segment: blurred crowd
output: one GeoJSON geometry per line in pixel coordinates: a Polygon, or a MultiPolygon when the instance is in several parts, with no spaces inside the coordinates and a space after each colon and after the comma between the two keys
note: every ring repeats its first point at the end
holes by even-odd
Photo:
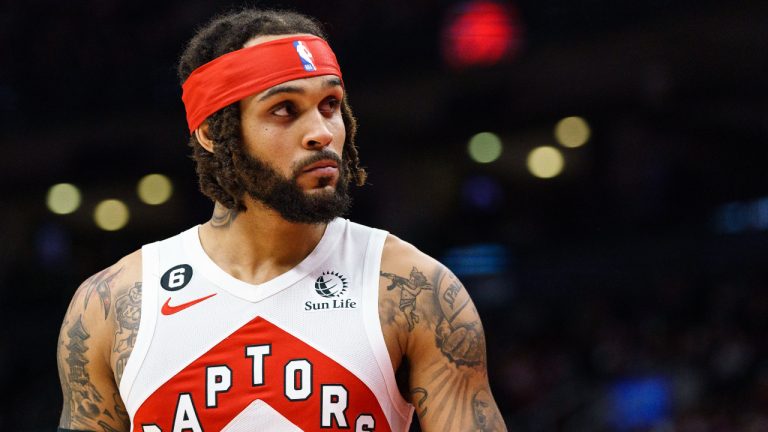
{"type": "Polygon", "coordinates": [[[494,329],[489,341],[489,359],[495,391],[504,408],[510,430],[543,431],[670,431],[693,432],[768,431],[768,363],[764,340],[768,323],[768,273],[761,267],[728,269],[694,268],[658,271],[666,265],[660,261],[654,269],[625,275],[622,282],[603,284],[599,277],[591,287],[588,278],[562,282],[562,288],[552,292],[533,286],[521,288],[509,307],[486,314],[485,326],[494,329]]]}

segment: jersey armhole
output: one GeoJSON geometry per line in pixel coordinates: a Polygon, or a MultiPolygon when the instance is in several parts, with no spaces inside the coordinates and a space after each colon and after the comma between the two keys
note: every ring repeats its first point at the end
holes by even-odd
{"type": "Polygon", "coordinates": [[[368,339],[384,380],[391,403],[397,412],[407,424],[405,430],[408,430],[412,417],[414,408],[401,396],[396,382],[395,375],[384,337],[379,315],[379,286],[382,252],[388,233],[382,230],[374,229],[370,236],[364,260],[363,276],[364,280],[363,305],[363,319],[368,339]]]}
{"type": "Polygon", "coordinates": [[[158,271],[159,263],[158,242],[142,246],[142,290],[140,319],[136,342],[127,362],[119,386],[119,392],[131,419],[133,419],[135,412],[138,408],[131,398],[132,387],[147,353],[153,336],[157,317],[158,291],[157,287],[159,279],[158,271]]]}

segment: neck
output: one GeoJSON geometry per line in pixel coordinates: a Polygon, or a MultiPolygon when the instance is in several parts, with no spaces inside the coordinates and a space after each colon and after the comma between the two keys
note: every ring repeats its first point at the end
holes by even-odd
{"type": "Polygon", "coordinates": [[[296,266],[316,247],[325,232],[326,224],[305,224],[286,221],[280,214],[256,201],[250,200],[246,203],[247,211],[239,212],[229,209],[216,202],[212,218],[200,228],[199,234],[203,249],[216,264],[231,275],[246,282],[256,284],[266,282],[296,266]]]}

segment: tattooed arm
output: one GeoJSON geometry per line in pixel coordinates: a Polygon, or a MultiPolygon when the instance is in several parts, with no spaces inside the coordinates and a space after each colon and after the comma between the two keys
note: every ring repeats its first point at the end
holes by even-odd
{"type": "Polygon", "coordinates": [[[380,319],[393,364],[397,368],[402,356],[407,357],[410,367],[409,385],[411,402],[416,408],[422,431],[506,431],[505,426],[491,393],[488,381],[484,332],[477,312],[466,290],[458,279],[445,267],[396,237],[390,236],[385,245],[380,282],[380,319]]]}
{"type": "Polygon", "coordinates": [[[125,363],[134,343],[140,315],[141,281],[141,261],[140,252],[136,252],[85,281],[77,290],[68,308],[61,328],[57,350],[57,359],[63,397],[63,406],[59,427],[66,430],[83,430],[103,432],[127,431],[131,424],[118,391],[118,385],[125,363]]]}

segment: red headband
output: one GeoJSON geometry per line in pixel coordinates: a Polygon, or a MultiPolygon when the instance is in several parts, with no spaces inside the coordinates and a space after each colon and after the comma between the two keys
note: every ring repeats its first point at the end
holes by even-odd
{"type": "Polygon", "coordinates": [[[296,79],[324,75],[342,76],[335,55],[325,40],[315,36],[300,36],[274,40],[225,54],[195,69],[183,84],[182,99],[185,105],[189,129],[192,134],[205,120],[208,116],[225,107],[248,96],[259,93],[273,86],[296,79]]]}

